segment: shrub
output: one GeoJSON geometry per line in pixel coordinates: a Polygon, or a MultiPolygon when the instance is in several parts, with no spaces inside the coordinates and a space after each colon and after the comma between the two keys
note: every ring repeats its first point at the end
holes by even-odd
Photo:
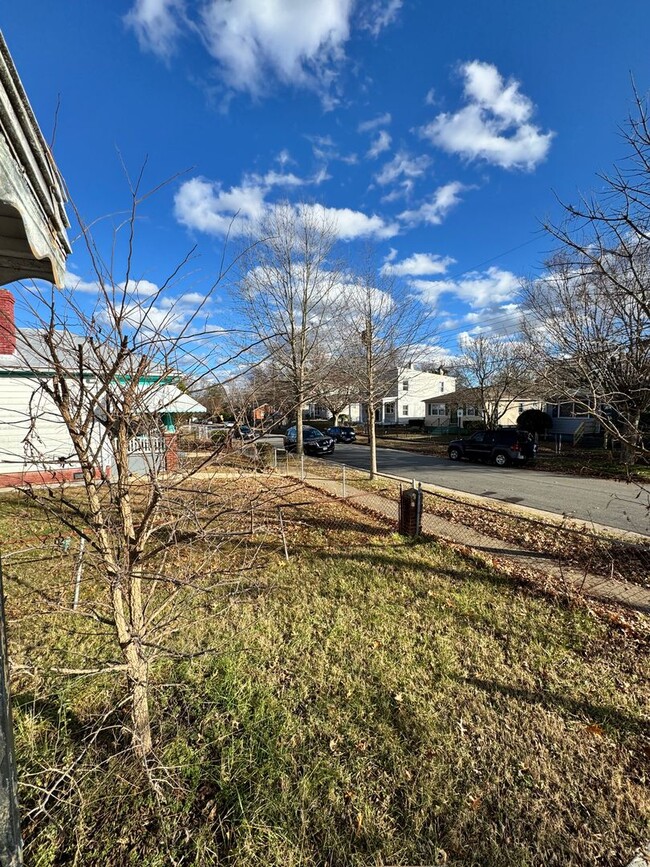
{"type": "Polygon", "coordinates": [[[552,427],[553,423],[552,417],[547,413],[541,410],[535,409],[528,409],[519,415],[517,422],[517,427],[535,434],[543,434],[552,427]]]}
{"type": "Polygon", "coordinates": [[[469,421],[465,421],[462,427],[462,432],[473,432],[486,429],[485,424],[483,420],[473,420],[469,421]]]}

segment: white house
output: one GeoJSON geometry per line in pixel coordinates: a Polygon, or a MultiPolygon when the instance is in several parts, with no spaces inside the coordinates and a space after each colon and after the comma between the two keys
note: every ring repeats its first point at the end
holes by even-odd
{"type": "MultiPolygon", "coordinates": [[[[53,372],[43,333],[35,330],[17,332],[14,322],[14,298],[8,290],[0,288],[0,487],[80,479],[80,465],[66,427],[47,389],[52,380],[53,372]]],[[[207,410],[173,384],[176,377],[151,368],[149,376],[139,376],[133,399],[136,403],[133,417],[136,426],[128,446],[130,471],[147,473],[154,469],[175,470],[177,458],[174,418],[179,413],[201,413],[207,410]]],[[[86,365],[79,374],[78,349],[85,346],[85,339],[65,331],[55,332],[58,355],[71,375],[65,380],[71,392],[82,400],[82,381],[93,420],[90,428],[91,448],[97,475],[110,475],[113,467],[113,446],[102,396],[105,391],[102,380],[94,374],[92,366],[86,365]]],[[[100,351],[105,358],[108,350],[103,346],[100,351]]],[[[113,398],[121,392],[117,386],[113,398]]]]}
{"type": "MultiPolygon", "coordinates": [[[[389,384],[376,412],[376,423],[382,425],[407,425],[411,423],[425,423],[425,400],[434,390],[436,394],[445,394],[455,389],[456,379],[440,370],[437,374],[419,370],[413,364],[396,368],[388,378],[389,384]]],[[[357,424],[366,423],[366,407],[361,401],[354,401],[347,405],[342,413],[350,423],[357,424]]],[[[323,404],[311,403],[305,413],[307,418],[315,418],[326,419],[331,417],[331,413],[323,404]]]]}
{"type": "Polygon", "coordinates": [[[448,375],[441,369],[437,374],[419,370],[412,365],[396,368],[393,382],[376,413],[376,423],[387,425],[407,425],[414,422],[425,423],[426,411],[425,401],[433,394],[441,396],[455,390],[456,378],[448,375]]]}

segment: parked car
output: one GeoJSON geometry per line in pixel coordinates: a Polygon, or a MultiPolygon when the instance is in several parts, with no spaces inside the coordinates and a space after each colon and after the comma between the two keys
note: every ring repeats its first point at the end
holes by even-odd
{"type": "Polygon", "coordinates": [[[333,438],[338,442],[345,443],[350,443],[356,441],[356,433],[353,427],[347,426],[339,426],[335,427],[331,427],[326,430],[326,434],[333,438]]]}
{"type": "Polygon", "coordinates": [[[512,463],[523,464],[534,460],[537,452],[537,444],[532,434],[524,430],[518,429],[476,431],[470,438],[451,441],[448,447],[448,455],[450,459],[456,461],[461,459],[476,460],[487,460],[494,462],[497,466],[504,467],[512,463]]]}
{"type": "MultiPolygon", "coordinates": [[[[327,436],[317,429],[309,426],[303,426],[303,445],[304,453],[308,455],[320,456],[333,453],[335,448],[335,440],[331,437],[327,436]]],[[[297,447],[297,430],[295,426],[291,426],[287,431],[284,437],[284,448],[288,451],[294,451],[297,447]]]]}

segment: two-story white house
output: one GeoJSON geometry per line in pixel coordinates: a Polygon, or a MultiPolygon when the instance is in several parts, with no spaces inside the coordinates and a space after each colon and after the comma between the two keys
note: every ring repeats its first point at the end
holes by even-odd
{"type": "MultiPolygon", "coordinates": [[[[433,393],[442,395],[455,391],[456,379],[446,374],[442,369],[436,373],[420,370],[412,364],[395,368],[394,374],[390,378],[386,393],[376,410],[376,423],[382,425],[405,425],[416,423],[424,423],[426,411],[425,402],[433,393]]],[[[351,423],[362,423],[366,421],[365,408],[361,403],[352,403],[345,411],[351,423]]]]}

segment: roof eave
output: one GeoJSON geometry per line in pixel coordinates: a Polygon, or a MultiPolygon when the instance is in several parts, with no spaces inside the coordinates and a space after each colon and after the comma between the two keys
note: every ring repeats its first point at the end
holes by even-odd
{"type": "Polygon", "coordinates": [[[5,42],[0,31],[0,285],[31,277],[43,279],[63,287],[65,268],[65,261],[71,250],[66,231],[69,225],[65,210],[66,197],[63,182],[39,127],[5,42]]]}

